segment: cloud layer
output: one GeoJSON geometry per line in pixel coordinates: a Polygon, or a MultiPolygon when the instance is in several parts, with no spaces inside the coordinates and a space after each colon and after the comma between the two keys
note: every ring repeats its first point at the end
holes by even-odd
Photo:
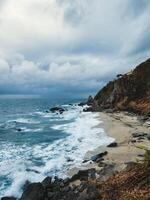
{"type": "Polygon", "coordinates": [[[149,57],[150,49],[150,2],[146,0],[116,0],[107,2],[106,0],[76,0],[72,1],[68,0],[4,0],[0,0],[0,93],[29,93],[62,95],[71,94],[83,96],[94,92],[117,74],[128,70],[149,57]]]}

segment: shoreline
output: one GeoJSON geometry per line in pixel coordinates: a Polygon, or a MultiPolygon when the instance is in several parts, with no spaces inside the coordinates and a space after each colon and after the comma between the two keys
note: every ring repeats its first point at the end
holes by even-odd
{"type": "MultiPolygon", "coordinates": [[[[125,112],[117,112],[113,113],[99,112],[99,116],[98,118],[101,122],[100,124],[95,127],[102,128],[103,128],[105,132],[108,137],[112,138],[112,142],[110,144],[114,142],[118,145],[115,147],[100,146],[97,148],[91,151],[87,151],[85,158],[88,157],[90,161],[91,156],[95,156],[102,152],[107,151],[108,153],[102,158],[104,158],[103,163],[110,164],[115,164],[118,171],[119,171],[126,168],[127,164],[128,163],[133,162],[137,162],[138,159],[144,154],[143,150],[135,147],[135,146],[142,145],[148,148],[150,146],[150,142],[147,138],[143,138],[143,140],[137,140],[135,143],[136,138],[134,139],[132,135],[134,133],[145,133],[150,134],[150,121],[147,121],[145,124],[137,118],[140,117],[133,114],[125,112]]],[[[81,167],[75,167],[70,169],[67,173],[70,177],[78,173],[79,170],[87,170],[93,168],[97,169],[98,170],[102,167],[99,167],[97,162],[91,162],[87,163],[81,164],[81,167]]]]}
{"type": "MultiPolygon", "coordinates": [[[[144,151],[140,149],[135,147],[135,145],[144,145],[145,147],[149,147],[150,141],[149,137],[150,135],[150,120],[144,121],[139,119],[139,117],[130,113],[124,112],[117,112],[113,113],[99,112],[99,116],[95,116],[100,120],[100,124],[95,127],[103,128],[107,136],[111,137],[113,141],[111,144],[115,143],[116,145],[112,147],[103,147],[101,146],[94,150],[90,152],[90,157],[97,157],[93,162],[91,161],[83,163],[80,168],[76,167],[71,169],[67,173],[70,178],[63,179],[59,179],[57,176],[53,183],[51,177],[46,177],[42,182],[38,183],[31,183],[27,184],[26,188],[22,195],[21,200],[27,200],[30,196],[37,195],[40,189],[43,195],[45,195],[45,190],[47,194],[47,197],[51,197],[52,200],[59,199],[58,195],[62,195],[67,196],[65,199],[79,200],[77,197],[84,196],[83,191],[89,187],[93,188],[93,184],[102,184],[114,175],[127,169],[127,167],[137,162],[137,159],[143,159],[144,151]],[[145,133],[148,135],[140,137],[133,137],[134,133],[145,133]],[[49,193],[49,188],[47,191],[47,187],[51,188],[49,193]],[[32,186],[32,189],[29,187],[32,186]],[[84,188],[82,191],[82,187],[84,188]]],[[[90,193],[86,191],[87,198],[91,195],[97,195],[92,200],[98,199],[98,190],[95,185],[95,189],[90,193]]]]}

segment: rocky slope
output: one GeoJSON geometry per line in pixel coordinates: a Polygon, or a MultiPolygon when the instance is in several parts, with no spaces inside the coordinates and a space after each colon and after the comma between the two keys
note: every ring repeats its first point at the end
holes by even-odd
{"type": "Polygon", "coordinates": [[[129,111],[148,116],[150,116],[150,59],[148,59],[148,60],[139,65],[132,71],[123,75],[119,74],[115,80],[114,81],[110,81],[107,85],[98,92],[94,99],[93,108],[97,110],[101,108],[103,109],[107,109],[124,110],[129,111]]]}

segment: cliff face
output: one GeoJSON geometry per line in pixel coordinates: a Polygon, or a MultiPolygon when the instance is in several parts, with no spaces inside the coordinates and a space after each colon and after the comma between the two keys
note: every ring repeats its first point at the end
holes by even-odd
{"type": "Polygon", "coordinates": [[[98,92],[94,99],[94,104],[96,107],[100,107],[106,109],[113,108],[111,109],[122,110],[131,111],[140,114],[148,116],[150,116],[150,59],[149,59],[138,66],[132,71],[126,74],[122,75],[120,74],[116,80],[110,82],[103,88],[98,92]]]}

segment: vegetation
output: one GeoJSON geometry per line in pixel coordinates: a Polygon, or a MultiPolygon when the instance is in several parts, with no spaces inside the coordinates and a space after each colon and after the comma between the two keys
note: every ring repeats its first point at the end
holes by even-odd
{"type": "Polygon", "coordinates": [[[150,166],[150,150],[146,147],[142,145],[140,145],[136,146],[136,147],[145,151],[144,155],[144,159],[142,160],[136,160],[139,162],[143,162],[148,165],[150,166]]]}

